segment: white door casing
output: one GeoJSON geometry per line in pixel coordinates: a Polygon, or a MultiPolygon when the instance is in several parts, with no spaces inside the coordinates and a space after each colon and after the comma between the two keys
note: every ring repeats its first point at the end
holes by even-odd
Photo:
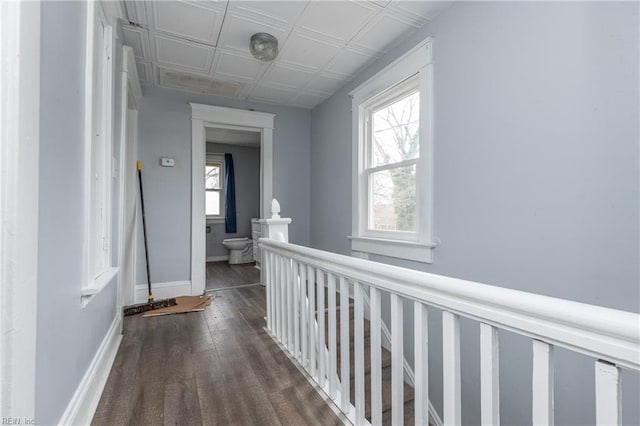
{"type": "Polygon", "coordinates": [[[35,419],[35,385],[36,365],[37,301],[39,158],[40,77],[40,19],[41,7],[39,2],[0,2],[0,240],[0,412],[2,416],[24,419],[35,419]]]}
{"type": "Polygon", "coordinates": [[[260,131],[261,135],[260,172],[260,217],[264,219],[270,210],[270,204],[273,197],[273,142],[274,114],[193,103],[190,103],[192,110],[192,177],[191,230],[192,234],[191,243],[191,295],[203,294],[205,288],[206,248],[205,221],[205,188],[204,175],[206,144],[206,127],[214,127],[239,128],[249,130],[260,131]]]}
{"type": "Polygon", "coordinates": [[[135,303],[135,264],[137,227],[136,214],[136,171],[138,102],[143,97],[132,47],[123,46],[123,63],[121,89],[121,118],[119,179],[120,183],[119,242],[119,260],[120,270],[118,290],[118,311],[123,306],[135,303]]]}

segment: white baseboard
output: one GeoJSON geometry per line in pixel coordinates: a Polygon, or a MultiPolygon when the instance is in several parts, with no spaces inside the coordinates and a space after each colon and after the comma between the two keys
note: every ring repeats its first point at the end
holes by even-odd
{"type": "Polygon", "coordinates": [[[211,262],[226,261],[229,259],[229,255],[224,255],[220,256],[211,256],[206,258],[206,262],[211,262]]]}
{"type": "Polygon", "coordinates": [[[122,318],[119,312],[115,317],[109,329],[62,416],[58,424],[61,425],[85,425],[90,424],[94,415],[116,355],[122,338],[121,331],[122,318]]]}
{"type": "MultiPolygon", "coordinates": [[[[191,282],[187,280],[188,281],[178,281],[159,283],[152,283],[152,290],[155,300],[177,297],[178,296],[186,296],[191,295],[191,282]]],[[[145,303],[148,299],[148,286],[145,284],[137,284],[135,288],[135,303],[145,303]]]]}

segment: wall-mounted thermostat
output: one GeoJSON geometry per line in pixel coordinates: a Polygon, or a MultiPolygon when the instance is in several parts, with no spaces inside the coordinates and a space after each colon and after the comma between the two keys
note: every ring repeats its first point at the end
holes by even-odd
{"type": "Polygon", "coordinates": [[[174,159],[173,158],[163,157],[161,159],[161,166],[166,167],[173,167],[175,163],[174,159]]]}

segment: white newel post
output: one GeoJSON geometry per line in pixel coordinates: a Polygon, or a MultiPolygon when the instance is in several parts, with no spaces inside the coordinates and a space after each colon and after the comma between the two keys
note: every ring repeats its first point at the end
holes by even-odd
{"type": "MultiPolygon", "coordinates": [[[[270,331],[280,337],[276,319],[281,312],[274,312],[275,307],[286,308],[281,300],[276,300],[279,293],[277,289],[283,287],[286,274],[284,268],[275,268],[279,261],[273,253],[267,254],[264,250],[260,250],[262,266],[262,282],[266,289],[267,319],[267,326],[270,331]]],[[[261,237],[284,242],[288,242],[288,227],[291,222],[291,218],[280,218],[280,206],[277,200],[273,199],[271,205],[271,218],[261,220],[261,237]]]]}
{"type": "Polygon", "coordinates": [[[277,200],[273,198],[271,206],[272,217],[268,219],[264,219],[262,222],[262,231],[261,235],[265,238],[286,242],[288,242],[288,227],[292,220],[291,218],[280,218],[280,206],[277,200]]]}

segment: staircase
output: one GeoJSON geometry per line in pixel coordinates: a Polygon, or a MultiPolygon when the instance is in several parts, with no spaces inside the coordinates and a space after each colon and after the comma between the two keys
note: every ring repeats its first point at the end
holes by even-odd
{"type": "MultiPolygon", "coordinates": [[[[381,354],[382,396],[382,421],[384,425],[391,425],[391,361],[392,357],[391,352],[386,349],[382,345],[381,354]]],[[[365,417],[371,423],[371,343],[370,320],[364,319],[364,351],[365,355],[364,359],[365,383],[365,417]]],[[[355,407],[355,383],[354,330],[354,312],[353,303],[350,303],[349,308],[349,351],[350,357],[349,361],[350,383],[350,398],[351,402],[355,407]]],[[[414,414],[414,390],[409,384],[404,383],[404,425],[415,425],[414,414]]],[[[337,324],[337,343],[338,347],[337,354],[338,361],[337,363],[338,375],[341,375],[341,356],[340,323],[338,319],[337,324]]],[[[328,312],[325,311],[325,328],[326,342],[329,338],[328,333],[328,312]]],[[[336,309],[339,313],[340,308],[336,309]]]]}
{"type": "Polygon", "coordinates": [[[499,349],[500,333],[504,330],[530,339],[532,353],[531,376],[531,424],[553,424],[555,400],[554,383],[554,348],[592,357],[595,369],[595,425],[621,424],[622,389],[621,384],[622,370],[640,371],[640,314],[632,313],[396,267],[287,243],[289,219],[279,218],[279,205],[274,202],[273,217],[264,221],[260,245],[263,258],[263,279],[267,294],[267,329],[272,336],[353,424],[462,424],[461,336],[460,323],[463,318],[479,323],[480,393],[464,396],[480,404],[480,415],[471,422],[479,424],[500,424],[501,402],[499,349]],[[412,349],[415,367],[412,389],[403,379],[404,339],[412,349]],[[382,309],[389,307],[391,314],[389,328],[391,353],[382,347],[382,309]],[[442,366],[438,371],[429,371],[429,345],[442,353],[442,366]],[[430,312],[440,314],[435,320],[443,334],[436,340],[429,339],[430,312]],[[442,395],[442,413],[436,413],[430,405],[429,391],[442,395]],[[405,305],[412,310],[413,333],[406,333],[405,305]],[[429,378],[432,373],[442,377],[442,387],[429,389],[429,378]],[[341,366],[348,349],[349,360],[341,366]],[[389,297],[382,304],[382,295],[386,293],[389,297]]]}

